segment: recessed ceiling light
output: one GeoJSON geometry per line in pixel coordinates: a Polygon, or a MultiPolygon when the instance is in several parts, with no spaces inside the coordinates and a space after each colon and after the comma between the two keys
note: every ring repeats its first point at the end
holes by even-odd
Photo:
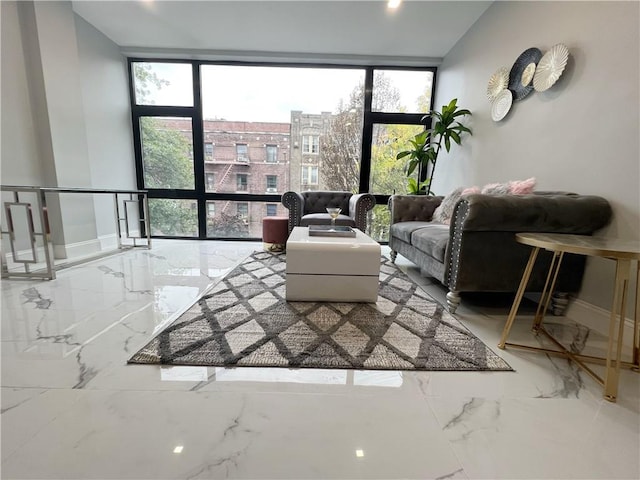
{"type": "Polygon", "coordinates": [[[184,447],[181,445],[179,445],[174,448],[173,453],[174,453],[178,454],[182,452],[184,447]]]}
{"type": "Polygon", "coordinates": [[[390,9],[394,9],[398,8],[401,3],[402,0],[388,0],[388,8],[390,9]]]}
{"type": "Polygon", "coordinates": [[[364,451],[360,449],[359,449],[357,450],[356,451],[356,456],[359,457],[364,457],[364,451]]]}

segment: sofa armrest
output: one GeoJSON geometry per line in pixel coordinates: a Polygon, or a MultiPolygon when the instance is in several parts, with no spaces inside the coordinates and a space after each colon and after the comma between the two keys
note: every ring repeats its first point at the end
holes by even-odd
{"type": "Polygon", "coordinates": [[[299,193],[291,191],[283,193],[281,203],[289,210],[288,233],[290,234],[294,227],[300,225],[302,216],[304,209],[304,197],[299,193]]]}
{"type": "Polygon", "coordinates": [[[407,221],[431,221],[435,210],[439,206],[442,201],[443,197],[439,196],[411,195],[393,195],[389,198],[388,207],[391,213],[391,224],[407,221]]]}
{"type": "Polygon", "coordinates": [[[581,234],[591,234],[609,223],[612,215],[611,206],[606,199],[596,196],[569,194],[532,195],[493,195],[471,194],[463,197],[456,205],[451,223],[455,229],[465,231],[536,232],[581,234]]]}
{"type": "Polygon", "coordinates": [[[376,203],[375,197],[371,194],[367,193],[353,194],[349,200],[349,214],[354,220],[357,228],[364,232],[366,230],[367,220],[367,212],[372,209],[373,209],[376,203]]]}

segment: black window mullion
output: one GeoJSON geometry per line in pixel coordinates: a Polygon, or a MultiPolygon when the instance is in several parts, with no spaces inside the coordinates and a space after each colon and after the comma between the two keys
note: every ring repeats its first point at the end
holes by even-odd
{"type": "Polygon", "coordinates": [[[365,69],[364,100],[364,113],[361,152],[361,160],[359,186],[359,193],[367,193],[369,189],[369,180],[371,169],[371,156],[372,148],[371,144],[373,136],[373,124],[371,115],[373,87],[373,75],[374,69],[369,67],[365,69]]]}
{"type": "Polygon", "coordinates": [[[372,124],[397,124],[414,125],[425,124],[422,120],[426,113],[392,113],[372,112],[368,115],[372,124]]]}
{"type": "MultiPolygon", "coordinates": [[[[430,118],[426,126],[423,120],[425,113],[372,112],[374,71],[379,70],[425,70],[433,72],[431,99],[432,109],[435,94],[437,69],[432,67],[371,66],[284,63],[258,62],[213,62],[209,61],[129,58],[128,62],[133,134],[137,184],[140,189],[144,189],[144,172],[140,118],[146,116],[191,118],[193,150],[194,190],[150,189],[149,198],[186,199],[196,200],[198,209],[198,239],[207,239],[206,226],[207,222],[206,201],[211,200],[225,200],[251,202],[280,202],[279,195],[206,192],[204,137],[204,122],[202,104],[201,67],[205,64],[248,65],[265,66],[335,68],[345,68],[364,69],[365,74],[360,176],[358,188],[359,192],[368,192],[372,167],[372,151],[373,129],[375,124],[425,125],[426,129],[430,127],[430,118]],[[187,63],[192,66],[193,106],[139,105],[135,104],[135,78],[133,74],[133,63],[149,61],[187,63]]],[[[376,200],[378,204],[385,203],[390,196],[377,194],[376,200]]],[[[420,181],[427,179],[428,171],[419,171],[420,181]]]]}
{"type": "Polygon", "coordinates": [[[137,116],[163,116],[186,117],[190,117],[194,115],[195,111],[195,107],[174,107],[151,105],[137,105],[132,107],[132,113],[137,116]]]}
{"type": "Polygon", "coordinates": [[[195,189],[198,208],[198,239],[206,239],[207,234],[206,229],[206,223],[207,217],[205,191],[204,145],[203,112],[201,98],[201,87],[200,66],[200,62],[192,62],[192,73],[194,108],[192,119],[193,130],[194,154],[194,169],[195,189]]]}

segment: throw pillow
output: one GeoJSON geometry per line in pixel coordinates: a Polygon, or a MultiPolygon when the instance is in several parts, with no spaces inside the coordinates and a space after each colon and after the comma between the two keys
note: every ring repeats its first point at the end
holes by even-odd
{"type": "Polygon", "coordinates": [[[475,186],[466,188],[462,191],[462,195],[472,194],[481,193],[481,189],[479,187],[475,186]]]}
{"type": "Polygon", "coordinates": [[[505,182],[507,183],[494,183],[485,185],[482,189],[481,193],[499,195],[511,194],[520,195],[533,193],[536,183],[536,179],[533,177],[524,180],[505,182]]]}
{"type": "Polygon", "coordinates": [[[432,220],[443,224],[450,224],[451,217],[452,217],[455,206],[460,198],[466,187],[459,187],[445,197],[442,202],[435,210],[433,215],[432,220]]]}
{"type": "Polygon", "coordinates": [[[533,177],[525,180],[519,181],[514,181],[510,182],[510,193],[518,195],[529,194],[533,193],[536,185],[536,179],[533,177]]]}
{"type": "Polygon", "coordinates": [[[483,187],[481,191],[482,195],[483,194],[504,195],[509,193],[509,183],[491,183],[493,184],[488,184],[483,187]]]}

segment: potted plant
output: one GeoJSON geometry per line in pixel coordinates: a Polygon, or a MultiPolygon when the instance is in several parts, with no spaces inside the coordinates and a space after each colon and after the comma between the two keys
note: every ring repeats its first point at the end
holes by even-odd
{"type": "Polygon", "coordinates": [[[433,110],[423,117],[423,121],[430,117],[433,123],[431,129],[427,129],[410,139],[411,149],[399,152],[395,158],[400,159],[406,158],[405,172],[408,178],[408,193],[431,195],[431,184],[438,156],[443,145],[449,153],[452,140],[459,145],[461,144],[461,135],[465,132],[472,134],[471,130],[460,123],[458,118],[472,114],[469,110],[457,108],[457,99],[453,99],[448,105],[444,105],[441,111],[433,110]],[[425,171],[428,167],[431,162],[430,178],[420,182],[411,176],[419,166],[418,172],[425,171]]]}

